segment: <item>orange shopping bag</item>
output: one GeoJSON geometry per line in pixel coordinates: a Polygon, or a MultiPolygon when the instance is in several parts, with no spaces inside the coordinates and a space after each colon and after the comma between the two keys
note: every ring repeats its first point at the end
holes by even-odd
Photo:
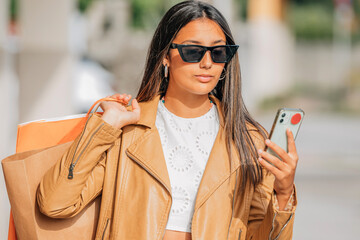
{"type": "MultiPolygon", "coordinates": [[[[94,103],[87,114],[82,114],[59,118],[44,120],[34,121],[18,125],[17,141],[16,146],[16,153],[26,152],[32,150],[42,149],[73,141],[82,131],[88,118],[94,107],[102,101],[120,101],[112,98],[102,98],[94,103]]],[[[13,217],[12,210],[10,212],[8,240],[17,240],[16,230],[13,217]]]]}

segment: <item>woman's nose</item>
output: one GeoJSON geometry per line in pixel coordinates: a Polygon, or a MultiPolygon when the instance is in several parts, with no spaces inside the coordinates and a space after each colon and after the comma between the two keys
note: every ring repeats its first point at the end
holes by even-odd
{"type": "Polygon", "coordinates": [[[211,58],[211,54],[210,51],[206,51],[206,52],[201,61],[200,62],[200,67],[203,68],[207,69],[211,68],[211,67],[213,63],[211,58]]]}

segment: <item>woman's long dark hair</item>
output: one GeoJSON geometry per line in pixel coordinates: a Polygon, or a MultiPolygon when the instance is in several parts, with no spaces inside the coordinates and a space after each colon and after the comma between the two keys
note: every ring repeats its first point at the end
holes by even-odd
{"type": "MultiPolygon", "coordinates": [[[[207,18],[216,22],[221,28],[225,34],[227,44],[235,44],[231,31],[223,15],[214,7],[206,3],[198,1],[184,1],[174,6],[168,10],[160,22],[153,36],[149,49],[143,79],[138,93],[136,98],[139,102],[148,101],[159,94],[164,95],[166,91],[168,83],[164,78],[164,73],[163,60],[169,52],[170,45],[181,28],[191,21],[201,18],[207,18]]],[[[230,62],[225,65],[226,72],[226,76],[224,80],[218,82],[217,86],[210,93],[219,99],[221,103],[221,107],[224,117],[224,125],[228,155],[232,157],[231,150],[231,141],[235,144],[240,159],[242,175],[241,184],[243,188],[249,180],[254,187],[263,179],[261,168],[256,159],[258,156],[254,143],[247,128],[247,123],[259,130],[264,138],[265,134],[260,125],[251,117],[244,104],[241,92],[241,80],[240,67],[237,52],[230,62]]]]}

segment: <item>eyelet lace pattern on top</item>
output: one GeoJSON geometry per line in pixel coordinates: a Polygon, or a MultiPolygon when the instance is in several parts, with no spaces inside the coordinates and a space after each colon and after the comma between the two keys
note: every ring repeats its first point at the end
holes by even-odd
{"type": "Polygon", "coordinates": [[[215,104],[206,114],[196,118],[182,118],[172,113],[167,109],[162,101],[159,101],[156,120],[155,124],[158,130],[160,137],[171,185],[172,195],[173,200],[166,229],[187,232],[191,232],[191,223],[195,202],[196,196],[205,167],[219,128],[219,118],[215,104]]]}

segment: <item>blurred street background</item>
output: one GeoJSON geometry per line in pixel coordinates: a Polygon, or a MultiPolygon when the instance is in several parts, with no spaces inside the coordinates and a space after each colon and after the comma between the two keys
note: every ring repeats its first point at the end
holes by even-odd
{"type": "MultiPolygon", "coordinates": [[[[229,22],[236,40],[240,46],[239,52],[245,101],[250,111],[260,123],[269,130],[278,107],[301,107],[307,113],[296,140],[300,158],[297,171],[296,182],[299,202],[296,214],[293,240],[342,239],[359,239],[360,231],[360,0],[207,0],[222,12],[229,22]]],[[[17,124],[38,119],[58,117],[86,112],[94,101],[116,92],[136,95],[142,77],[147,50],[154,30],[165,11],[179,1],[170,0],[0,0],[0,102],[3,115],[0,119],[0,160],[15,152],[17,124]]],[[[0,210],[3,214],[0,220],[0,239],[7,239],[9,212],[10,208],[2,173],[0,176],[0,210]]]]}

